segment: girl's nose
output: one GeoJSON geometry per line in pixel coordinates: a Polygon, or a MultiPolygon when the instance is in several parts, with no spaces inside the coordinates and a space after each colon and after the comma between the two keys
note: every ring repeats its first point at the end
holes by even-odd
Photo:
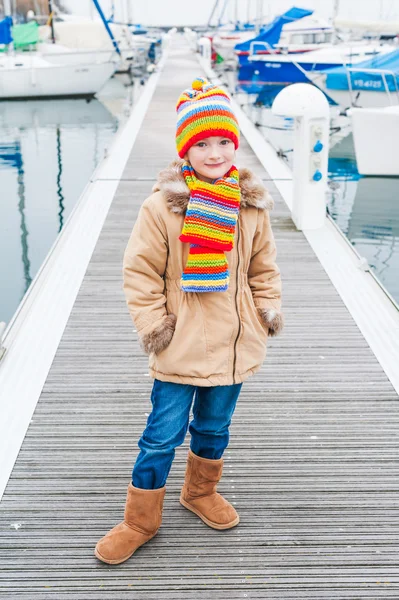
{"type": "Polygon", "coordinates": [[[216,159],[220,158],[220,152],[218,147],[216,146],[211,148],[209,158],[216,159]]]}

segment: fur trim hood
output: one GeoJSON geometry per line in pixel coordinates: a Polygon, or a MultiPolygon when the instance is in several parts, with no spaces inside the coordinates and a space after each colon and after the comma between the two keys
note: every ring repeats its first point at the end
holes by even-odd
{"type": "MultiPolygon", "coordinates": [[[[169,208],[171,212],[179,213],[184,213],[187,207],[190,193],[181,170],[183,160],[177,159],[159,173],[157,182],[153,187],[152,192],[161,191],[165,197],[169,208]]],[[[266,210],[271,210],[274,206],[273,200],[267,189],[263,185],[261,180],[247,168],[239,169],[239,181],[241,192],[241,197],[240,208],[253,207],[266,210]]]]}

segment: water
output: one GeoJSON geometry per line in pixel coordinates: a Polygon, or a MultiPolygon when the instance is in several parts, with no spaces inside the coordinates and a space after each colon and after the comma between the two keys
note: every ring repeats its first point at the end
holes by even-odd
{"type": "MultiPolygon", "coordinates": [[[[349,118],[339,114],[339,107],[331,108],[331,127],[328,177],[327,210],[361,256],[366,258],[373,272],[391,296],[399,304],[399,195],[399,178],[377,177],[363,177],[358,174],[349,118]]],[[[248,116],[258,126],[260,131],[292,169],[293,148],[292,119],[274,116],[271,112],[270,107],[280,88],[271,86],[266,97],[267,106],[256,106],[257,95],[250,95],[237,91],[236,72],[224,72],[222,77],[248,116]]]]}
{"type": "Polygon", "coordinates": [[[139,79],[132,79],[126,75],[117,75],[108,82],[97,100],[76,99],[0,102],[0,188],[1,192],[0,213],[0,321],[9,322],[85,187],[92,173],[102,159],[120,125],[124,123],[142,89],[139,79]]]}

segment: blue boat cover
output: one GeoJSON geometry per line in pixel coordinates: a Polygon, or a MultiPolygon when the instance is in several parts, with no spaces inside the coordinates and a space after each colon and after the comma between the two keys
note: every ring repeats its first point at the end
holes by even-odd
{"type": "Polygon", "coordinates": [[[4,44],[6,45],[10,44],[13,40],[11,33],[11,30],[13,22],[11,17],[5,17],[4,19],[0,21],[0,44],[4,44]]]}
{"type": "Polygon", "coordinates": [[[315,11],[294,7],[293,7],[283,14],[277,17],[269,24],[264,27],[258,36],[250,40],[240,43],[235,46],[235,50],[244,51],[248,51],[252,42],[266,42],[271,46],[277,44],[280,38],[282,29],[286,23],[295,21],[310,15],[315,11]]]}
{"type": "MultiPolygon", "coordinates": [[[[399,88],[399,48],[389,53],[378,54],[372,58],[356,64],[352,67],[357,71],[349,71],[350,75],[352,89],[385,92],[384,82],[381,74],[368,72],[361,69],[375,69],[389,71],[393,74],[385,74],[386,81],[389,91],[395,91],[397,84],[399,88]]],[[[327,89],[336,90],[348,90],[348,72],[345,67],[337,67],[323,71],[327,75],[326,80],[326,85],[327,89]]]]}

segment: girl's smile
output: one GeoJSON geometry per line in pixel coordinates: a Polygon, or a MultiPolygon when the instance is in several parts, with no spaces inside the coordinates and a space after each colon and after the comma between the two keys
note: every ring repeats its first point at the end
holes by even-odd
{"type": "Polygon", "coordinates": [[[212,164],[211,164],[204,165],[211,168],[219,167],[225,163],[223,161],[222,163],[212,164]]]}

